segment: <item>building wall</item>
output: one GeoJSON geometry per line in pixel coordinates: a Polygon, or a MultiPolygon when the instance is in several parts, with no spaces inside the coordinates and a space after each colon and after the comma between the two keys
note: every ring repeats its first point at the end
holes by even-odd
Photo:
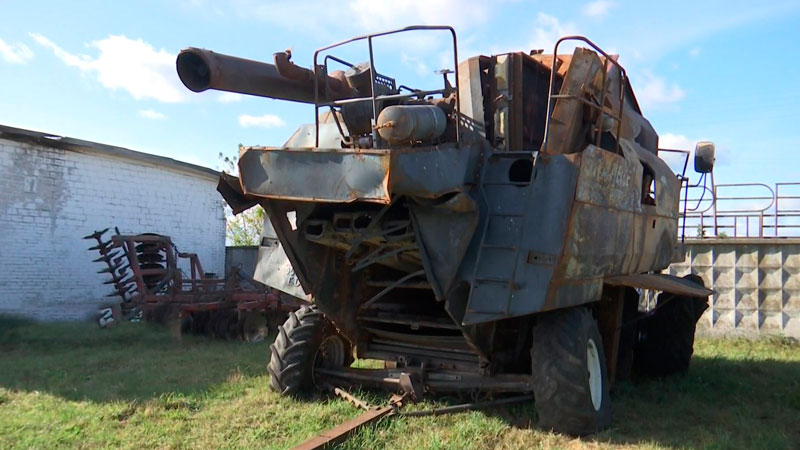
{"type": "Polygon", "coordinates": [[[698,324],[698,333],[715,336],[737,336],[756,337],[766,335],[778,335],[800,338],[800,240],[796,239],[708,239],[688,243],[686,261],[670,266],[670,273],[681,276],[690,272],[700,275],[707,286],[715,290],[711,305],[698,324]]]}
{"type": "Polygon", "coordinates": [[[0,139],[0,313],[18,314],[40,319],[79,319],[91,315],[98,306],[110,300],[104,296],[114,289],[104,284],[105,276],[97,273],[104,265],[91,261],[99,255],[86,249],[97,242],[81,239],[92,231],[116,226],[124,233],[152,232],[171,236],[179,250],[197,253],[206,272],[224,273],[225,247],[225,229],[222,201],[215,189],[216,181],[211,174],[201,174],[175,167],[146,163],[93,151],[64,150],[0,139]]]}

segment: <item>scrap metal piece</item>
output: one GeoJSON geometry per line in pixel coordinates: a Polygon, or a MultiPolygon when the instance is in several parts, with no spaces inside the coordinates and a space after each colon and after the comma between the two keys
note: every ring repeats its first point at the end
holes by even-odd
{"type": "Polygon", "coordinates": [[[424,392],[423,387],[419,379],[419,376],[415,373],[410,373],[404,372],[400,374],[399,381],[400,387],[404,394],[406,394],[410,396],[412,400],[420,400],[424,392]]]}
{"type": "Polygon", "coordinates": [[[337,388],[339,387],[333,389],[335,395],[345,400],[349,403],[354,406],[368,411],[371,407],[368,403],[354,396],[348,392],[341,388],[337,388]]]}
{"type": "Polygon", "coordinates": [[[693,297],[707,297],[714,294],[714,291],[684,278],[663,274],[643,274],[624,275],[605,277],[604,282],[610,285],[648,289],[667,292],[679,295],[693,297]]]}
{"type": "Polygon", "coordinates": [[[388,405],[372,408],[355,418],[323,432],[316,436],[293,448],[293,450],[313,450],[329,448],[342,442],[359,428],[377,421],[382,418],[396,414],[399,409],[403,407],[405,400],[405,395],[393,395],[388,405]]]}
{"type": "Polygon", "coordinates": [[[403,412],[399,412],[399,415],[411,417],[433,416],[449,414],[489,408],[504,405],[524,402],[533,400],[533,394],[523,395],[482,402],[476,402],[456,405],[440,408],[436,408],[427,410],[403,412]]]}
{"type": "Polygon", "coordinates": [[[240,184],[239,178],[226,173],[222,172],[217,186],[217,190],[226,202],[231,208],[234,215],[238,214],[258,204],[256,200],[245,197],[240,184]]]}

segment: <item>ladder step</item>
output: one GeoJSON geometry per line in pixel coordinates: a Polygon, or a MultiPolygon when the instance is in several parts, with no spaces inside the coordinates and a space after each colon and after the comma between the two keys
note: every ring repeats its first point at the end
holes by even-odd
{"type": "Polygon", "coordinates": [[[523,214],[515,213],[492,213],[487,216],[489,217],[521,217],[525,216],[523,214]]]}
{"type": "MultiPolygon", "coordinates": [[[[395,288],[420,289],[433,289],[429,282],[411,282],[409,283],[405,283],[395,286],[395,288]]],[[[371,280],[366,282],[367,285],[377,287],[386,287],[394,285],[395,281],[393,280],[371,280]]]]}
{"type": "Polygon", "coordinates": [[[507,278],[491,277],[485,277],[481,278],[477,278],[475,279],[475,283],[485,282],[488,283],[501,283],[505,284],[511,282],[511,280],[507,278]]]}
{"type": "Polygon", "coordinates": [[[530,185],[530,182],[484,182],[483,185],[488,186],[526,186],[530,185]]]}
{"type": "Polygon", "coordinates": [[[492,244],[484,244],[480,247],[485,248],[498,249],[515,250],[518,248],[515,246],[502,245],[492,244]]]}

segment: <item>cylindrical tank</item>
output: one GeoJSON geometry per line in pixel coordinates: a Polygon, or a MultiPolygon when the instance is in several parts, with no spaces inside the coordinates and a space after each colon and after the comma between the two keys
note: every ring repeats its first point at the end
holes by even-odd
{"type": "Polygon", "coordinates": [[[399,144],[434,140],[444,133],[447,123],[447,118],[444,112],[439,107],[432,105],[396,105],[384,108],[378,116],[377,127],[380,138],[392,144],[399,144]]]}

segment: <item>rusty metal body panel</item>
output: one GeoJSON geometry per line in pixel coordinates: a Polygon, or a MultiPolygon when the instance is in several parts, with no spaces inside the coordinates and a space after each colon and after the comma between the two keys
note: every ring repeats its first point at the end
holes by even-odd
{"type": "Polygon", "coordinates": [[[475,152],[468,147],[457,148],[449,143],[439,146],[397,150],[312,149],[251,147],[245,148],[240,157],[240,169],[244,195],[278,199],[341,203],[364,201],[389,204],[393,195],[411,195],[424,198],[432,198],[463,189],[470,169],[474,162],[475,152]]]}

